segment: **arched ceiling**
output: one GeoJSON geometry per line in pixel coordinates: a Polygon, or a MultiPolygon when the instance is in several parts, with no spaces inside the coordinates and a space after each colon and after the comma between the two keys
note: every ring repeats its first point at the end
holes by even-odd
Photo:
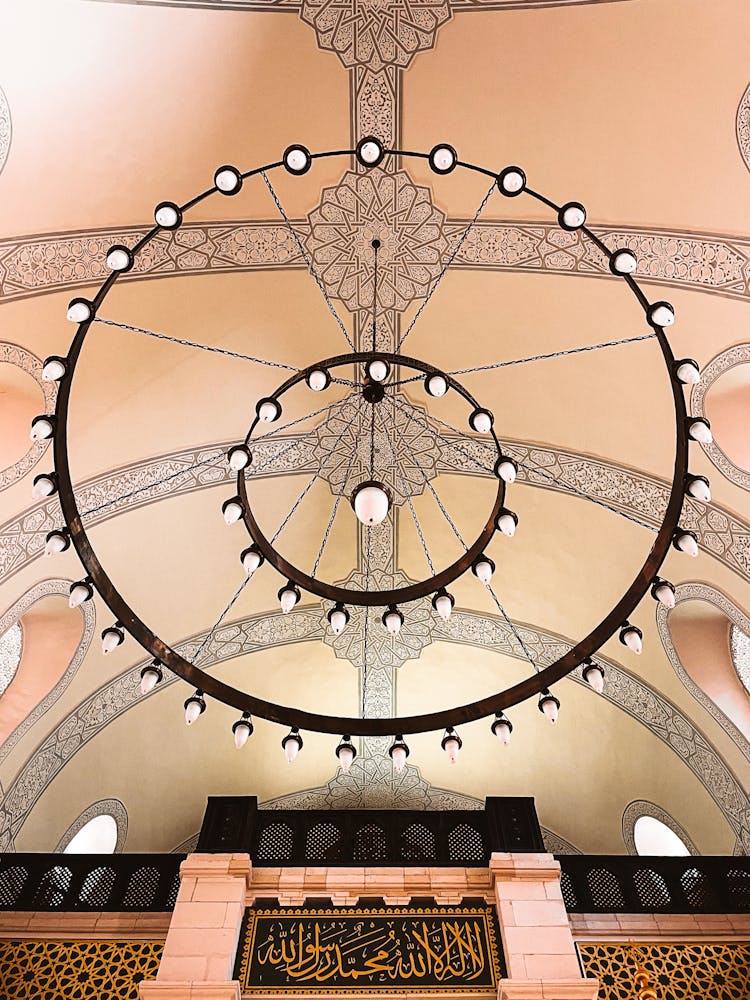
{"type": "MultiPolygon", "coordinates": [[[[220,163],[249,167],[277,159],[292,141],[317,150],[347,148],[365,133],[420,151],[447,140],[466,158],[496,169],[519,162],[535,187],[557,201],[580,200],[605,244],[634,248],[645,292],[673,302],[679,319],[668,335],[676,353],[722,372],[745,361],[750,293],[750,207],[746,133],[748,12],[745,0],[725,0],[720,11],[697,0],[394,3],[254,2],[40,2],[12,5],[0,42],[1,360],[39,379],[41,358],[66,352],[74,328],[64,319],[67,302],[101,283],[108,246],[138,240],[160,200],[184,201],[207,187],[220,163]]],[[[496,590],[517,634],[473,576],[455,582],[456,613],[446,626],[424,604],[410,608],[402,637],[384,639],[374,611],[369,626],[372,659],[365,678],[359,630],[326,637],[323,607],[308,595],[289,617],[278,613],[279,576],[266,565],[245,588],[219,629],[212,628],[240,582],[244,528],[222,523],[220,504],[234,492],[222,451],[243,436],[258,399],[275,389],[287,372],[95,323],[76,374],[69,428],[71,471],[96,551],[124,595],[156,631],[190,658],[201,648],[214,675],[272,700],[342,715],[423,713],[483,697],[528,675],[526,653],[545,666],[598,622],[641,567],[665,505],[675,449],[669,385],[654,340],[469,374],[464,383],[494,413],[497,432],[521,467],[508,504],[520,515],[517,536],[492,540],[496,590]]],[[[101,800],[117,800],[126,812],[127,850],[171,850],[196,833],[208,794],[254,794],[275,805],[437,807],[479,805],[486,795],[533,794],[552,843],[590,852],[624,852],[623,813],[643,802],[672,818],[702,854],[750,850],[750,739],[688,681],[665,614],[647,597],[633,617],[645,635],[640,658],[612,640],[600,651],[608,685],[600,698],[576,675],[555,686],[563,707],[553,730],[530,701],[512,710],[513,742],[503,750],[482,721],[463,727],[464,750],[452,768],[433,733],[410,738],[409,768],[394,778],[384,740],[366,740],[348,777],[335,768],[334,739],[311,734],[292,768],[282,760],[280,727],[261,721],[241,754],[231,744],[232,710],[215,703],[190,730],[181,721],[187,686],[169,677],[144,699],[137,687],[146,654],[131,640],[104,658],[96,635],[112,618],[99,597],[86,609],[80,649],[64,653],[51,688],[0,749],[0,847],[50,851],[101,800]]],[[[102,313],[112,321],[299,368],[347,347],[265,185],[256,177],[234,198],[207,198],[175,235],[159,234],[135,271],[117,283],[102,313]]],[[[563,233],[542,204],[493,194],[407,340],[408,352],[450,371],[647,334],[638,305],[580,233],[563,233]]],[[[488,190],[487,177],[458,171],[442,179],[414,159],[363,176],[347,158],[330,158],[299,179],[275,172],[272,183],[352,338],[366,325],[370,240],[383,241],[382,343],[394,343],[410,324],[488,190]]],[[[486,446],[424,419],[426,399],[419,382],[404,387],[403,407],[377,447],[409,458],[403,478],[431,555],[443,565],[461,552],[420,468],[464,535],[475,534],[493,495],[486,446]]],[[[273,533],[324,459],[326,464],[280,538],[285,552],[308,569],[313,564],[346,469],[361,461],[348,442],[358,411],[343,408],[303,421],[258,448],[261,469],[253,494],[260,519],[273,533]]],[[[57,500],[31,501],[31,479],[51,467],[51,453],[38,443],[0,477],[0,630],[82,575],[74,553],[43,559],[44,535],[60,521],[57,500]]],[[[686,503],[683,521],[702,543],[696,561],[671,551],[663,573],[677,585],[704,587],[741,614],[750,607],[750,502],[745,479],[693,444],[689,469],[711,478],[712,504],[686,503]]],[[[424,576],[426,556],[408,504],[366,541],[343,502],[319,565],[327,580],[370,571],[424,576]]],[[[299,389],[283,415],[290,420],[345,396],[346,386],[334,386],[322,402],[299,389]]],[[[457,428],[466,412],[449,395],[434,413],[457,428]]]]}

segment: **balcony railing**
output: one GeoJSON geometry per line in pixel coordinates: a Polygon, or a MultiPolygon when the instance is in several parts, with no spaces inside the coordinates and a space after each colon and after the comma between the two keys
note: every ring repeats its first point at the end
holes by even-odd
{"type": "Polygon", "coordinates": [[[567,912],[607,913],[750,913],[750,857],[650,857],[563,855],[558,857],[562,867],[561,885],[567,912]]]}

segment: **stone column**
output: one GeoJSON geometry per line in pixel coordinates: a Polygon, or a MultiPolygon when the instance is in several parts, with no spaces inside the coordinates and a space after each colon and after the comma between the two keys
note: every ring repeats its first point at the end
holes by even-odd
{"type": "Polygon", "coordinates": [[[192,854],[180,865],[181,884],[166,940],[163,955],[155,981],[142,982],[139,987],[141,1000],[240,1000],[239,982],[233,979],[233,971],[251,872],[250,860],[248,854],[192,854]]]}
{"type": "Polygon", "coordinates": [[[576,952],[560,886],[560,866],[551,854],[493,853],[490,862],[490,873],[494,888],[508,977],[499,984],[498,1000],[596,1000],[599,986],[598,980],[583,977],[576,952]]]}

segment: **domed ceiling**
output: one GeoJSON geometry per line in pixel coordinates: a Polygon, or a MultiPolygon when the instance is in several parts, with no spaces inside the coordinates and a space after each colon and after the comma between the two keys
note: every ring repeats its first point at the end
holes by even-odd
{"type": "MultiPolygon", "coordinates": [[[[65,312],[74,296],[92,297],[108,273],[104,258],[112,244],[131,246],[149,229],[159,201],[183,203],[208,187],[222,163],[244,170],[277,160],[293,142],[315,151],[349,149],[367,134],[402,150],[427,151],[442,141],[493,172],[520,163],[533,187],[558,203],[580,201],[605,246],[632,248],[647,298],[672,302],[678,319],[667,335],[677,358],[694,358],[705,373],[687,411],[710,417],[711,384],[750,360],[749,12],[745,0],[591,0],[338,0],[104,2],[11,4],[0,40],[0,300],[0,408],[5,466],[0,472],[0,635],[22,622],[20,665],[0,701],[0,848],[51,851],[94,803],[117,801],[126,820],[128,851],[169,851],[187,843],[199,829],[207,795],[247,794],[278,807],[479,808],[488,795],[534,795],[550,849],[624,853],[640,804],[677,825],[701,854],[750,850],[748,695],[733,672],[729,629],[750,629],[750,474],[729,448],[748,404],[740,381],[716,408],[713,445],[690,445],[690,472],[711,479],[711,503],[687,499],[681,523],[699,538],[697,559],[671,550],[661,571],[677,588],[674,612],[646,597],[630,619],[644,632],[640,657],[614,638],[600,650],[606,689],[598,695],[576,671],[553,687],[561,705],[557,726],[549,726],[533,698],[509,710],[513,740],[502,748],[484,719],[459,727],[464,746],[455,766],[441,749],[439,732],[410,736],[407,767],[394,773],[386,738],[355,739],[359,753],[348,775],[337,766],[335,737],[304,732],[304,749],[289,767],[279,746],[286,729],[258,718],[247,746],[237,752],[230,730],[239,713],[213,700],[195,726],[185,726],[183,703],[193,690],[170,673],[144,698],[139,673],[151,657],[131,639],[104,656],[98,636],[114,619],[99,596],[72,611],[64,598],[83,572],[73,549],[45,559],[44,536],[62,523],[58,498],[31,500],[32,479],[53,468],[51,448],[28,440],[28,419],[53,407],[55,387],[40,379],[43,358],[66,354],[75,329],[65,312]]],[[[68,440],[72,479],[92,544],[125,599],[159,636],[216,677],[271,701],[329,715],[378,717],[438,711],[491,695],[556,660],[609,612],[642,566],[664,513],[675,459],[674,415],[669,378],[638,304],[583,233],[563,231],[550,208],[529,198],[504,198],[481,173],[460,170],[438,177],[423,159],[390,156],[371,171],[340,155],[315,161],[307,174],[248,178],[234,197],[213,196],[194,206],[179,230],[160,232],[107,296],[82,350],[70,401],[68,440]],[[520,468],[507,500],[520,519],[515,537],[494,536],[486,551],[496,564],[492,596],[470,572],[451,585],[456,609],[445,623],[426,600],[410,604],[399,636],[383,630],[380,609],[357,613],[341,636],[330,635],[322,601],[307,593],[288,616],[279,611],[280,575],[264,564],[244,588],[239,554],[249,543],[243,524],[225,525],[220,507],[236,490],[224,451],[244,437],[257,405],[293,371],[342,352],[371,336],[372,239],[380,240],[378,344],[393,351],[408,332],[407,353],[459,377],[492,414],[499,439],[520,468]]],[[[452,393],[438,407],[415,380],[377,420],[374,461],[388,467],[395,506],[379,528],[360,528],[345,497],[332,517],[337,495],[370,472],[360,428],[369,415],[350,385],[333,384],[325,396],[297,389],[276,436],[257,447],[252,494],[255,514],[290,559],[327,580],[369,586],[416,580],[455,559],[485,521],[496,488],[486,440],[466,429],[466,411],[452,393]]]]}

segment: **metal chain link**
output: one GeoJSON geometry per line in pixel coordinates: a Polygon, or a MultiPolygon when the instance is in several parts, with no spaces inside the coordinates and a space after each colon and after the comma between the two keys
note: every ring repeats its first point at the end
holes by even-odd
{"type": "Polygon", "coordinates": [[[291,365],[260,358],[232,351],[228,349],[207,345],[120,322],[100,317],[95,315],[93,322],[142,334],[156,339],[221,355],[234,359],[247,361],[270,367],[282,369],[297,373],[299,369],[291,365]]]}
{"type": "Polygon", "coordinates": [[[480,217],[496,186],[496,182],[494,180],[476,211],[472,219],[457,242],[444,267],[439,275],[398,343],[395,353],[399,353],[402,346],[448,270],[469,234],[480,217]]]}
{"type": "Polygon", "coordinates": [[[197,661],[216,631],[224,621],[245,588],[249,582],[251,578],[246,576],[215,623],[204,637],[192,660],[193,665],[197,665],[197,661]]]}
{"type": "Polygon", "coordinates": [[[540,668],[536,663],[532,655],[513,622],[508,615],[493,589],[490,583],[486,587],[501,614],[520,646],[531,665],[538,674],[540,668]]]}
{"type": "MultiPolygon", "coordinates": [[[[363,650],[362,694],[362,703],[361,714],[362,718],[366,718],[366,699],[367,683],[369,623],[370,607],[364,606],[363,650]]],[[[365,590],[369,591],[370,583],[371,529],[367,528],[367,542],[365,564],[365,590]]]]}
{"type": "Polygon", "coordinates": [[[309,271],[319,288],[325,300],[331,314],[337,323],[352,351],[355,351],[355,346],[346,328],[334,307],[322,281],[318,275],[311,260],[290,221],[265,171],[261,171],[261,175],[271,196],[299,251],[309,271]]]}
{"type": "Polygon", "coordinates": [[[311,478],[299,496],[281,524],[271,539],[270,544],[274,544],[306,496],[315,481],[318,477],[318,472],[316,471],[311,478]]]}

